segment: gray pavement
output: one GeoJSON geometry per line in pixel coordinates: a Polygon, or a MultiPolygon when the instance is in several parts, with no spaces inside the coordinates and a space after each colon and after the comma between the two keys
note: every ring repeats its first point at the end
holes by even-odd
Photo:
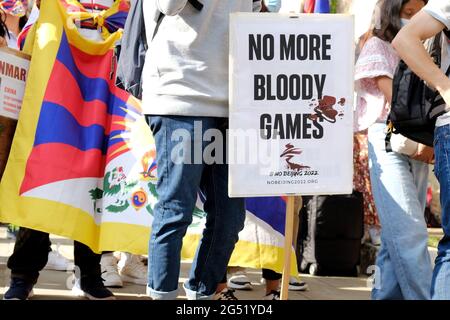
{"type": "MultiPolygon", "coordinates": [[[[370,299],[370,290],[367,285],[367,277],[352,278],[330,277],[316,277],[308,275],[303,275],[302,280],[306,281],[309,286],[309,290],[305,292],[290,292],[289,297],[290,300],[366,300],[370,299]]],[[[77,299],[72,296],[69,288],[71,283],[71,273],[44,270],[41,274],[38,282],[35,287],[33,300],[58,300],[77,299]]],[[[0,226],[0,300],[9,285],[9,270],[6,266],[7,259],[13,250],[14,241],[6,238],[6,229],[0,226]]],[[[253,290],[249,291],[237,291],[236,296],[242,300],[261,300],[265,292],[264,286],[261,282],[261,272],[258,270],[249,269],[248,272],[249,277],[253,284],[253,290]]],[[[142,286],[126,283],[123,288],[117,289],[112,289],[118,299],[148,299],[145,294],[145,286],[142,286]]],[[[73,248],[72,241],[56,236],[51,236],[52,242],[54,249],[59,243],[59,250],[66,258],[73,259],[73,248]]],[[[181,288],[181,285],[188,275],[190,263],[182,263],[182,269],[179,282],[180,284],[180,294],[179,299],[186,299],[184,292],[181,288]]]]}

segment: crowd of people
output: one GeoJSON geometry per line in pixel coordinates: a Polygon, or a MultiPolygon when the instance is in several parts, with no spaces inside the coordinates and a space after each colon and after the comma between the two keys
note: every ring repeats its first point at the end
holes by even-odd
{"type": "MultiPolygon", "coordinates": [[[[228,197],[228,165],[224,164],[173,162],[170,156],[177,144],[167,139],[176,130],[182,128],[191,133],[194,145],[200,143],[205,148],[205,142],[194,140],[197,121],[202,123],[202,134],[209,129],[217,129],[224,133],[228,126],[228,38],[229,12],[277,12],[282,4],[281,0],[209,0],[204,2],[195,0],[156,0],[142,2],[148,48],[142,76],[142,106],[156,143],[158,174],[158,201],[154,209],[154,221],[151,230],[148,259],[128,253],[95,253],[87,246],[75,240],[74,252],[77,280],[73,292],[91,299],[115,299],[108,287],[121,287],[124,281],[145,285],[151,299],[175,299],[178,295],[182,241],[191,222],[199,188],[205,196],[206,225],[187,280],[183,286],[188,299],[236,299],[233,289],[251,289],[251,283],[241,271],[227,280],[228,262],[245,222],[245,199],[228,197]]],[[[419,144],[413,155],[387,151],[385,141],[387,119],[393,94],[393,79],[400,59],[404,60],[414,72],[440,93],[450,106],[450,81],[444,72],[450,63],[450,44],[445,34],[441,37],[442,63],[437,67],[422,43],[450,27],[450,0],[381,0],[376,4],[370,29],[360,39],[355,71],[356,98],[354,136],[354,188],[364,194],[365,224],[374,244],[381,244],[376,263],[379,281],[372,291],[372,299],[450,299],[450,194],[448,157],[450,129],[450,112],[437,118],[434,149],[419,144]],[[432,161],[441,187],[442,221],[444,236],[440,243],[434,272],[427,248],[428,237],[424,215],[429,165],[432,161]]],[[[48,233],[20,227],[13,252],[8,261],[11,277],[10,287],[3,298],[24,300],[30,298],[40,273],[50,259],[60,259],[60,269],[67,269],[67,262],[52,250],[48,233]]],[[[20,49],[20,31],[26,26],[31,7],[27,0],[2,0],[0,4],[2,19],[0,34],[3,44],[15,49],[20,49]]],[[[280,274],[265,268],[262,273],[266,283],[266,299],[279,299],[280,274]]],[[[114,0],[78,0],[86,9],[99,12],[112,6],[114,0]]],[[[81,34],[94,41],[101,41],[101,31],[94,25],[78,24],[81,34]]],[[[293,277],[290,282],[291,290],[306,290],[307,284],[293,277]]],[[[40,1],[36,1],[34,10],[38,11],[40,1]]]]}

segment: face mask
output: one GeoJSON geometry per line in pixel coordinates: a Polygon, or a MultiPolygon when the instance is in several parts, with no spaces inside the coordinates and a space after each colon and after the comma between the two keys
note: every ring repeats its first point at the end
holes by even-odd
{"type": "Polygon", "coordinates": [[[408,19],[401,18],[401,27],[403,27],[408,24],[410,20],[408,19]]]}

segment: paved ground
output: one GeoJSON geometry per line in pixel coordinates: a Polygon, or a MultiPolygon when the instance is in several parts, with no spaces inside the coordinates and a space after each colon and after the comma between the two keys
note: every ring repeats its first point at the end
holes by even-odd
{"type": "MultiPolygon", "coordinates": [[[[370,298],[370,290],[367,286],[367,278],[363,277],[357,278],[317,277],[306,275],[301,278],[309,284],[309,290],[305,292],[290,292],[290,300],[332,300],[336,299],[349,300],[366,300],[370,298]]],[[[69,289],[71,278],[71,273],[44,270],[41,274],[40,278],[34,290],[35,294],[32,300],[45,299],[74,299],[69,289]]],[[[6,262],[13,249],[14,242],[6,238],[6,230],[2,226],[0,229],[0,299],[1,299],[9,283],[9,269],[6,268],[6,262]]],[[[248,270],[250,278],[253,283],[254,290],[250,291],[240,291],[235,295],[242,300],[258,300],[262,298],[264,294],[264,286],[260,282],[260,272],[257,270],[248,270]]],[[[146,299],[144,286],[126,284],[122,289],[112,289],[118,299],[146,299]]],[[[58,243],[60,252],[69,259],[73,259],[73,250],[72,241],[57,237],[52,237],[52,241],[54,248],[58,243]]],[[[188,263],[183,263],[180,284],[186,279],[190,265],[188,263]]],[[[185,299],[185,296],[180,294],[179,299],[185,299]]]]}

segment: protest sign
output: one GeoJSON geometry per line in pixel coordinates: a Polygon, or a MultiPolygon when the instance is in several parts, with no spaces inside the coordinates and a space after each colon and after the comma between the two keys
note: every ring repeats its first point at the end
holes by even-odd
{"type": "Polygon", "coordinates": [[[353,169],[352,154],[354,48],[353,39],[353,17],[345,15],[290,15],[237,13],[232,15],[230,26],[230,114],[229,153],[230,173],[229,194],[236,197],[259,196],[330,194],[351,194],[353,169]]]}
{"type": "Polygon", "coordinates": [[[0,116],[2,116],[17,120],[18,119],[24,93],[27,74],[29,66],[29,58],[27,55],[23,54],[18,51],[7,48],[1,48],[0,51],[0,116]]]}
{"type": "Polygon", "coordinates": [[[11,145],[15,131],[24,93],[26,80],[29,64],[29,56],[25,55],[18,51],[5,47],[0,49],[0,179],[2,177],[10,151],[11,145]]]}

